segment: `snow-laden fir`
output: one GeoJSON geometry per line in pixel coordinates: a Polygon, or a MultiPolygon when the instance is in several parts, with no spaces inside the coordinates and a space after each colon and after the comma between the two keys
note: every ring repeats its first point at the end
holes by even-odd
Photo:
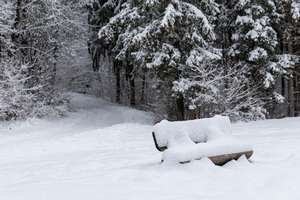
{"type": "Polygon", "coordinates": [[[151,132],[154,127],[152,114],[113,104],[93,97],[73,94],[71,101],[72,108],[78,111],[69,113],[65,119],[49,121],[34,119],[23,122],[8,123],[0,122],[0,199],[7,200],[55,200],[59,199],[68,200],[83,200],[144,199],[148,200],[157,199],[215,199],[230,200],[234,199],[253,200],[266,200],[299,199],[300,175],[299,171],[300,159],[300,118],[291,118],[232,124],[233,136],[245,142],[253,143],[254,153],[249,163],[244,157],[236,161],[232,161],[221,167],[213,165],[208,158],[182,165],[175,163],[160,163],[161,153],[157,151],[154,145],[151,132]]]}

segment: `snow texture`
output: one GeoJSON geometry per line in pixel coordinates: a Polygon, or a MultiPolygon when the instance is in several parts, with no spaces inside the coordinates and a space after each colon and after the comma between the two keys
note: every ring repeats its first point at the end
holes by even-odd
{"type": "Polygon", "coordinates": [[[297,22],[300,20],[300,2],[292,2],[291,5],[291,11],[293,20],[297,22]]]}
{"type": "Polygon", "coordinates": [[[71,102],[72,108],[77,110],[64,119],[49,121],[34,119],[23,122],[8,123],[0,122],[0,200],[7,200],[134,200],[138,199],[149,200],[157,199],[164,200],[180,200],[215,199],[230,200],[234,199],[253,200],[298,200],[300,195],[300,175],[299,171],[300,161],[300,118],[289,118],[274,120],[269,120],[232,124],[232,135],[236,138],[253,144],[255,150],[250,163],[244,157],[236,161],[232,161],[221,167],[213,165],[211,161],[205,158],[183,165],[176,163],[160,163],[161,153],[155,148],[151,134],[153,127],[151,114],[116,105],[88,96],[73,95],[71,102]]]}
{"type": "Polygon", "coordinates": [[[248,151],[253,149],[251,145],[237,140],[231,136],[231,125],[228,117],[220,116],[216,116],[212,118],[175,122],[169,122],[165,120],[155,125],[153,132],[155,133],[157,142],[160,147],[168,147],[162,155],[162,160],[182,162],[198,159],[205,157],[215,156],[248,151]]]}
{"type": "Polygon", "coordinates": [[[173,4],[170,3],[167,7],[165,13],[165,14],[161,22],[161,26],[167,29],[173,29],[174,27],[175,22],[176,18],[180,17],[183,15],[175,9],[173,4]]]}
{"type": "Polygon", "coordinates": [[[258,60],[263,58],[267,58],[268,54],[266,50],[262,48],[258,47],[256,48],[252,51],[249,54],[249,59],[247,60],[252,61],[258,61],[258,60]]]}

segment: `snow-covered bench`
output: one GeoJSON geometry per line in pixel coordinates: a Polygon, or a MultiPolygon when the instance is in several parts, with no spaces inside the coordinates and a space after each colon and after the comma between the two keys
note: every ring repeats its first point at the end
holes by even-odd
{"type": "Polygon", "coordinates": [[[222,165],[231,160],[237,159],[243,155],[245,155],[247,159],[250,158],[253,153],[252,145],[238,140],[231,136],[231,125],[228,117],[218,116],[212,117],[214,118],[200,119],[187,121],[171,122],[164,120],[154,126],[153,137],[156,147],[159,151],[163,151],[162,157],[162,161],[168,160],[177,161],[180,163],[186,163],[192,160],[197,160],[207,156],[215,165],[222,165]]]}

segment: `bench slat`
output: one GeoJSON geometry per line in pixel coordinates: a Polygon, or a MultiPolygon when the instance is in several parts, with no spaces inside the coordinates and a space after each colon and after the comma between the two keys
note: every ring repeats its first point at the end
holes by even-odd
{"type": "MultiPolygon", "coordinates": [[[[228,154],[224,155],[220,155],[216,156],[208,157],[215,165],[217,165],[221,166],[232,160],[238,160],[241,156],[246,155],[244,156],[248,159],[252,156],[253,152],[252,150],[250,151],[243,152],[228,154]]],[[[186,161],[184,162],[179,162],[182,164],[188,163],[191,161],[186,161]]],[[[199,160],[201,159],[197,159],[195,160],[199,160]]]]}

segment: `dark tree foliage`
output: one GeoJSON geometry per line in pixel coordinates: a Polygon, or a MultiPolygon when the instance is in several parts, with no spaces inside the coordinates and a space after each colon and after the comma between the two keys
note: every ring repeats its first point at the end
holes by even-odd
{"type": "Polygon", "coordinates": [[[184,120],[192,116],[198,118],[208,117],[218,114],[229,116],[233,121],[298,116],[300,111],[300,3],[295,0],[171,0],[63,0],[59,1],[37,0],[0,0],[1,5],[0,12],[0,119],[5,120],[24,118],[34,116],[42,117],[49,113],[56,115],[65,112],[65,100],[60,94],[58,87],[63,82],[71,81],[68,90],[75,91],[74,87],[80,86],[85,94],[89,88],[99,88],[97,94],[110,100],[157,113],[159,119],[166,117],[171,120],[184,120]],[[95,78],[99,79],[96,86],[95,78]]]}

